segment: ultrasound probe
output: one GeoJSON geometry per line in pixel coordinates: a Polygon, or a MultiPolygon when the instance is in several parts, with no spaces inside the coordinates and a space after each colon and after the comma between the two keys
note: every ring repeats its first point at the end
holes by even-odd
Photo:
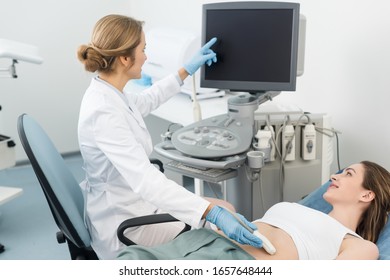
{"type": "Polygon", "coordinates": [[[273,255],[276,253],[276,249],[275,248],[269,240],[257,230],[254,230],[244,223],[237,214],[228,209],[224,207],[220,206],[221,207],[228,211],[238,222],[250,232],[262,240],[263,242],[262,246],[268,254],[273,255]]]}

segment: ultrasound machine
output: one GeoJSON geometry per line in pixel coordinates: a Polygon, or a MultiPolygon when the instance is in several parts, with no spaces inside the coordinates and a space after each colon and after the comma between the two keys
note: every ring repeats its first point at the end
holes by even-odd
{"type": "MultiPolygon", "coordinates": [[[[263,189],[257,196],[258,188],[263,182],[273,184],[282,168],[279,163],[286,159],[271,159],[271,152],[282,148],[282,141],[272,144],[270,136],[263,149],[258,149],[259,140],[256,136],[260,130],[275,129],[283,125],[280,115],[260,115],[256,113],[260,105],[276,97],[283,91],[295,91],[297,77],[303,73],[303,57],[299,58],[304,42],[305,18],[299,14],[299,3],[271,2],[228,2],[220,3],[204,4],[202,14],[202,44],[214,37],[218,39],[212,48],[217,54],[218,62],[209,66],[202,66],[200,76],[200,86],[207,88],[217,88],[234,94],[228,100],[228,109],[226,113],[198,121],[175,131],[169,138],[155,146],[155,152],[172,161],[166,163],[166,168],[187,176],[214,183],[223,182],[226,190],[226,199],[233,204],[238,211],[249,219],[259,218],[267,207],[260,203],[258,197],[262,196],[262,203],[269,205],[284,199],[279,189],[265,199],[263,189]],[[269,166],[266,177],[259,175],[269,166]],[[266,121],[272,118],[271,124],[266,121]]],[[[312,168],[317,177],[321,177],[323,161],[320,150],[310,162],[298,158],[290,162],[292,169],[303,168],[302,164],[312,168]]],[[[296,132],[290,139],[301,141],[301,125],[295,121],[294,127],[296,132]]],[[[312,117],[309,122],[323,121],[322,116],[312,117]]],[[[320,149],[325,144],[318,140],[314,150],[320,149]]],[[[311,187],[318,186],[322,178],[311,187]]],[[[289,116],[291,121],[295,116],[289,116]]]]}

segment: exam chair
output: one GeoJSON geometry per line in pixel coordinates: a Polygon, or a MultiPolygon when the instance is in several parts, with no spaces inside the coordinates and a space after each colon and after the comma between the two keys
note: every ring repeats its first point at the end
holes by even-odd
{"type": "MultiPolygon", "coordinates": [[[[58,243],[67,243],[72,260],[87,259],[97,261],[98,257],[91,246],[91,237],[84,223],[84,200],[82,192],[78,182],[68,168],[64,160],[48,136],[39,124],[27,114],[23,114],[18,118],[17,127],[21,142],[38,180],[41,186],[55,221],[59,229],[57,233],[57,239],[58,243]]],[[[135,243],[124,236],[125,230],[130,227],[159,223],[178,221],[169,214],[155,214],[146,216],[134,218],[123,221],[117,230],[117,234],[120,241],[127,245],[134,245],[135,243]]],[[[152,163],[157,164],[163,172],[163,166],[161,162],[157,160],[152,160],[152,163]]],[[[186,226],[183,231],[188,230],[190,226],[186,226]]]]}

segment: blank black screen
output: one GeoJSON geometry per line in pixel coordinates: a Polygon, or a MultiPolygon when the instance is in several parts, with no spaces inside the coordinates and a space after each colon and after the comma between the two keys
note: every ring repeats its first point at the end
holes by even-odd
{"type": "Polygon", "coordinates": [[[205,31],[207,41],[216,36],[219,41],[211,48],[217,53],[218,63],[212,65],[212,67],[205,67],[205,80],[240,81],[283,83],[290,83],[291,61],[293,13],[292,9],[249,9],[217,10],[208,10],[206,16],[207,23],[205,31]]]}

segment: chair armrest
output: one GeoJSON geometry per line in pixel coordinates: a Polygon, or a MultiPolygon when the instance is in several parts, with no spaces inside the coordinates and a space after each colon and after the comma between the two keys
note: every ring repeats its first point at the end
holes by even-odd
{"type": "MultiPolygon", "coordinates": [[[[134,227],[153,224],[172,222],[178,221],[178,220],[169,214],[165,213],[161,214],[155,214],[144,216],[129,219],[122,222],[119,226],[117,230],[117,235],[119,240],[124,244],[128,246],[131,245],[136,245],[136,243],[127,238],[124,234],[124,231],[129,228],[134,227]]],[[[190,226],[186,224],[184,229],[179,234],[190,229],[190,226]]]]}
{"type": "Polygon", "coordinates": [[[151,161],[150,162],[153,164],[158,165],[159,169],[163,174],[164,172],[163,163],[158,159],[153,158],[149,160],[151,161]]]}
{"type": "MultiPolygon", "coordinates": [[[[154,224],[170,222],[174,222],[179,221],[169,214],[165,213],[161,214],[155,214],[138,217],[128,219],[122,222],[119,226],[117,230],[117,235],[119,240],[124,244],[128,246],[131,245],[136,245],[136,243],[129,239],[124,235],[125,230],[132,227],[154,224]]],[[[164,173],[163,163],[159,159],[151,158],[150,162],[158,166],[160,171],[164,173]]],[[[190,229],[190,226],[186,224],[183,230],[179,234],[190,229]]]]}

